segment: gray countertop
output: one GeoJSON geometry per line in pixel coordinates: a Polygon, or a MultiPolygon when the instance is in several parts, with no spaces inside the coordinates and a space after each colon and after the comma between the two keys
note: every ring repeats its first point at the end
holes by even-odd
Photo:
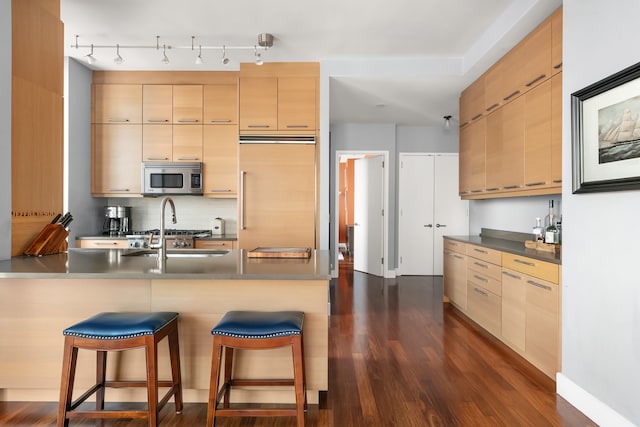
{"type": "Polygon", "coordinates": [[[489,235],[490,233],[484,232],[483,235],[477,236],[470,235],[466,236],[444,236],[445,238],[462,242],[486,247],[492,249],[523,256],[561,265],[561,253],[554,253],[525,248],[523,240],[514,240],[495,237],[489,235]]]}
{"type": "Polygon", "coordinates": [[[138,250],[124,249],[69,249],[68,253],[62,253],[38,257],[20,256],[0,261],[0,278],[86,278],[97,279],[101,278],[114,279],[187,279],[250,280],[305,280],[330,279],[330,271],[329,252],[325,250],[314,250],[309,259],[261,258],[248,258],[245,250],[231,250],[221,256],[197,258],[168,258],[160,269],[156,257],[134,256],[127,255],[138,250]]]}

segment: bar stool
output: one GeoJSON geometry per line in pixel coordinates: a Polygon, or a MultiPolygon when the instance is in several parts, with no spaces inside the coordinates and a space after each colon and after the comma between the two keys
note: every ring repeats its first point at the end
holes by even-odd
{"type": "Polygon", "coordinates": [[[104,312],[76,324],[64,330],[64,354],[57,423],[58,427],[68,426],[69,419],[82,417],[95,418],[147,418],[150,426],[157,427],[158,413],[173,395],[177,413],[181,413],[183,408],[179,353],[178,326],[178,312],[104,312]],[[144,346],[146,355],[146,380],[120,381],[106,381],[107,352],[133,349],[144,346]],[[105,387],[147,387],[147,410],[104,410],[105,387]],[[93,350],[97,352],[96,383],[76,400],[72,401],[78,349],[93,350]],[[168,337],[172,376],[172,380],[158,380],[157,352],[158,341],[168,337]],[[96,396],[96,410],[74,410],[95,392],[96,396]],[[171,388],[158,403],[158,387],[167,387],[171,388]]]}
{"type": "Polygon", "coordinates": [[[248,311],[231,311],[226,313],[217,325],[212,329],[213,345],[209,398],[208,403],[207,426],[215,425],[215,416],[296,416],[298,427],[304,427],[304,413],[307,407],[302,328],[304,316],[304,312],[292,311],[270,312],[248,311]],[[293,364],[293,379],[232,379],[234,349],[251,350],[277,348],[291,345],[293,364]],[[245,408],[231,409],[229,403],[232,386],[294,386],[296,403],[294,409],[282,408],[245,408]],[[223,350],[225,363],[223,384],[218,390],[223,350]],[[217,407],[222,400],[222,408],[217,407]]]}

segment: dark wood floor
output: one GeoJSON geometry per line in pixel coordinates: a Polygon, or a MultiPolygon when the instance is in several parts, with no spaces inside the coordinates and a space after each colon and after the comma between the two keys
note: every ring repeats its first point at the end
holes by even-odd
{"type": "MultiPolygon", "coordinates": [[[[505,346],[476,327],[456,310],[442,304],[442,278],[421,276],[383,279],[353,271],[349,261],[341,263],[339,279],[332,281],[329,341],[329,392],[321,397],[321,405],[311,405],[306,418],[308,427],[467,426],[595,426],[592,422],[554,392],[555,384],[505,346]]],[[[49,426],[55,424],[56,403],[0,402],[0,426],[49,426]]],[[[183,414],[175,415],[171,401],[162,411],[161,425],[168,427],[205,425],[206,404],[186,404],[183,414]]],[[[263,418],[221,419],[215,424],[220,427],[241,426],[268,427],[295,426],[294,418],[267,419],[263,418]]],[[[99,422],[89,420],[72,422],[70,426],[145,426],[145,421],[125,420],[99,422]]]]}

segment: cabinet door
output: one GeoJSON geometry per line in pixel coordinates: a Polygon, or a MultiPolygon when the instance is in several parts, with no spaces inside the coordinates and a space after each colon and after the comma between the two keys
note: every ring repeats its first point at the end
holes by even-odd
{"type": "Polygon", "coordinates": [[[488,290],[471,282],[468,282],[467,289],[467,309],[469,317],[492,334],[498,338],[501,334],[501,297],[494,294],[488,290]]]}
{"type": "Polygon", "coordinates": [[[524,97],[520,97],[502,107],[503,120],[502,131],[502,140],[503,140],[501,157],[502,179],[502,189],[508,191],[523,189],[524,180],[524,97]]]}
{"type": "Polygon", "coordinates": [[[500,106],[504,102],[503,97],[505,96],[504,92],[503,65],[503,61],[498,61],[486,72],[484,80],[485,82],[485,112],[490,113],[500,106]]]}
{"type": "Polygon", "coordinates": [[[526,286],[524,281],[522,275],[517,272],[508,270],[502,270],[502,325],[501,334],[503,341],[520,353],[524,353],[525,347],[526,313],[525,309],[526,305],[526,286]]]}
{"type": "Polygon", "coordinates": [[[316,130],[316,78],[279,78],[277,83],[278,87],[278,130],[316,130]]]}
{"type": "Polygon", "coordinates": [[[542,188],[551,186],[552,151],[551,126],[552,111],[551,88],[551,79],[546,81],[525,94],[525,125],[524,184],[526,188],[531,189],[542,188]]]}
{"type": "Polygon", "coordinates": [[[471,156],[472,150],[472,140],[471,136],[470,125],[465,126],[460,128],[459,133],[459,194],[461,197],[468,196],[471,192],[471,176],[472,160],[471,156]]]}
{"type": "Polygon", "coordinates": [[[173,92],[171,85],[143,85],[143,123],[148,124],[170,124],[172,121],[172,114],[173,92]]]}
{"type": "Polygon", "coordinates": [[[100,195],[112,194],[117,195],[135,195],[141,193],[142,130],[142,125],[120,125],[94,124],[93,128],[92,149],[92,181],[91,186],[93,194],[100,195]]]}
{"type": "Polygon", "coordinates": [[[173,157],[172,150],[173,128],[172,124],[162,125],[157,124],[153,125],[142,125],[142,151],[143,161],[172,161],[173,157]]]}
{"type": "Polygon", "coordinates": [[[97,84],[93,86],[93,123],[129,123],[133,124],[142,122],[142,85],[132,84],[97,84]]]}
{"type": "Polygon", "coordinates": [[[184,126],[173,126],[173,161],[182,162],[201,162],[203,155],[203,125],[186,125],[184,126]]]}
{"type": "Polygon", "coordinates": [[[503,172],[502,168],[503,146],[503,116],[504,108],[500,108],[486,117],[486,162],[485,166],[486,174],[486,192],[498,192],[502,190],[503,184],[503,172]]]}
{"type": "Polygon", "coordinates": [[[202,85],[173,85],[173,124],[202,124],[203,108],[203,89],[202,85]]]}
{"type": "Polygon", "coordinates": [[[278,82],[276,78],[240,78],[240,85],[239,107],[240,111],[240,130],[276,130],[278,123],[277,117],[278,113],[278,82]]]}
{"type": "Polygon", "coordinates": [[[486,156],[485,152],[486,146],[486,118],[482,118],[474,122],[469,127],[471,143],[470,185],[471,193],[475,194],[484,192],[486,187],[485,180],[485,168],[486,156]]]}
{"type": "Polygon", "coordinates": [[[446,250],[443,257],[444,293],[455,306],[466,313],[467,307],[467,256],[463,253],[446,250]]]}
{"type": "Polygon", "coordinates": [[[76,239],[76,247],[79,248],[117,249],[128,249],[128,243],[127,239],[76,239]]]}
{"type": "Polygon", "coordinates": [[[561,186],[562,182],[562,72],[553,76],[551,80],[551,174],[552,186],[556,187],[561,186]]]}
{"type": "Polygon", "coordinates": [[[235,249],[235,245],[233,240],[205,240],[195,239],[195,249],[224,250],[228,250],[235,249]]]}
{"type": "Polygon", "coordinates": [[[204,97],[204,124],[237,124],[238,120],[238,86],[235,84],[221,84],[219,85],[204,85],[203,89],[204,97]]]}
{"type": "Polygon", "coordinates": [[[551,16],[551,61],[552,73],[555,74],[562,71],[562,35],[563,23],[562,6],[551,16]]]}
{"type": "Polygon", "coordinates": [[[238,174],[237,170],[238,152],[238,127],[235,125],[225,125],[223,126],[204,126],[203,142],[204,182],[204,194],[208,196],[217,197],[237,197],[237,186],[238,174]]]}
{"type": "Polygon", "coordinates": [[[526,341],[525,345],[527,358],[537,367],[553,379],[557,370],[559,353],[558,349],[559,333],[559,290],[556,284],[532,277],[526,279],[526,341]]]}

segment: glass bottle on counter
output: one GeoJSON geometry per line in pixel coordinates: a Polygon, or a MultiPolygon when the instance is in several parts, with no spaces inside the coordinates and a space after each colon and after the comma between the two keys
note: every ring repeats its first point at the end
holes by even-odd
{"type": "Polygon", "coordinates": [[[541,226],[543,225],[541,223],[541,218],[537,217],[536,220],[536,225],[534,226],[532,231],[533,235],[533,240],[539,242],[544,242],[544,238],[545,228],[541,226]]]}
{"type": "Polygon", "coordinates": [[[555,200],[551,199],[549,201],[549,209],[548,213],[545,217],[544,222],[544,227],[545,229],[551,225],[550,215],[554,214],[554,201],[555,200]]]}
{"type": "Polygon", "coordinates": [[[550,213],[549,217],[550,224],[546,227],[545,232],[545,243],[552,244],[559,243],[559,231],[556,224],[555,219],[555,215],[552,213],[550,213]]]}

